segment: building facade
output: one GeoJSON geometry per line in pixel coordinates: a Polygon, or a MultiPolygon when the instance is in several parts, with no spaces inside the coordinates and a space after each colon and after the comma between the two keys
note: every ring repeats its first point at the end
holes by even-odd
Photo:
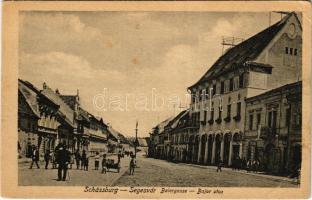
{"type": "Polygon", "coordinates": [[[246,158],[247,154],[246,147],[248,144],[244,141],[245,119],[246,119],[245,112],[246,106],[245,99],[265,92],[269,90],[301,79],[301,56],[302,34],[301,24],[295,13],[291,13],[275,24],[237,45],[229,49],[225,54],[220,57],[198,82],[188,88],[192,96],[192,101],[190,107],[190,115],[200,126],[198,133],[194,135],[194,143],[196,151],[194,152],[193,157],[197,157],[196,163],[207,164],[215,164],[222,160],[225,165],[231,166],[234,159],[241,159],[246,158]]]}
{"type": "Polygon", "coordinates": [[[302,134],[301,136],[302,113],[301,109],[302,105],[302,82],[295,82],[266,92],[262,94],[246,99],[246,115],[245,138],[247,145],[247,160],[259,160],[261,170],[271,173],[290,173],[300,168],[301,162],[301,144],[302,134]]]}

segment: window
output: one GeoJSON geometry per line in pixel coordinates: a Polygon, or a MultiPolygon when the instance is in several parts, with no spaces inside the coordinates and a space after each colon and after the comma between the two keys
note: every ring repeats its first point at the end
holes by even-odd
{"type": "Polygon", "coordinates": [[[290,50],[289,53],[291,56],[293,53],[293,48],[288,49],[290,50]]]}
{"type": "Polygon", "coordinates": [[[229,91],[233,91],[234,86],[233,79],[232,77],[230,80],[229,91]]]}
{"type": "Polygon", "coordinates": [[[295,47],[294,51],[294,55],[297,56],[297,49],[295,47]]]}
{"type": "Polygon", "coordinates": [[[249,130],[253,130],[253,114],[250,114],[249,117],[249,130]]]}
{"type": "Polygon", "coordinates": [[[216,93],[216,84],[214,84],[213,87],[212,95],[214,96],[216,93]]]}
{"type": "Polygon", "coordinates": [[[204,122],[208,121],[207,120],[207,111],[205,109],[204,114],[204,122]]]}
{"type": "Polygon", "coordinates": [[[244,74],[241,74],[239,77],[239,88],[243,88],[244,86],[244,74]]]}
{"type": "Polygon", "coordinates": [[[231,104],[230,104],[228,105],[227,106],[227,117],[231,117],[231,104]]]}
{"type": "Polygon", "coordinates": [[[288,47],[285,47],[285,54],[288,54],[288,47]]]}
{"type": "Polygon", "coordinates": [[[286,113],[286,118],[285,125],[288,126],[290,125],[290,108],[287,108],[286,113]]]}
{"type": "Polygon", "coordinates": [[[241,114],[241,102],[238,102],[237,105],[237,116],[240,116],[241,114]]]}
{"type": "Polygon", "coordinates": [[[214,110],[213,108],[210,112],[210,120],[214,120],[214,110]]]}
{"type": "Polygon", "coordinates": [[[221,87],[220,94],[224,94],[224,81],[221,82],[221,87]]]}
{"type": "Polygon", "coordinates": [[[261,113],[257,113],[257,127],[258,129],[261,122],[261,113]]]}
{"type": "Polygon", "coordinates": [[[276,127],[277,113],[277,111],[275,110],[273,110],[269,112],[268,115],[268,127],[275,129],[276,127]]]}

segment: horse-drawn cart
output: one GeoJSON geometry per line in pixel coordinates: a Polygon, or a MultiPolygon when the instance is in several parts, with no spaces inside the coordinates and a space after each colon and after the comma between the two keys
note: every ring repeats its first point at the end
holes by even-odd
{"type": "Polygon", "coordinates": [[[113,159],[107,159],[106,167],[108,172],[110,168],[111,169],[116,169],[119,174],[120,171],[120,163],[119,162],[115,162],[115,160],[113,159]]]}

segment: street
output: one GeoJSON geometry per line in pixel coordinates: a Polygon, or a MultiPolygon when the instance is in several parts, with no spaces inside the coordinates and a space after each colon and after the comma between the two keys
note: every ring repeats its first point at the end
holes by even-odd
{"type": "Polygon", "coordinates": [[[200,187],[198,186],[207,187],[297,187],[299,186],[288,181],[265,175],[256,175],[238,172],[227,169],[222,171],[222,173],[217,173],[215,167],[204,167],[193,165],[171,163],[166,161],[148,158],[139,157],[137,162],[138,168],[135,169],[134,176],[129,176],[127,172],[113,185],[118,186],[153,186],[184,187],[200,187]]]}
{"type": "MultiPolygon", "coordinates": [[[[92,158],[89,162],[89,171],[77,170],[75,164],[73,164],[73,169],[69,170],[69,176],[66,181],[57,181],[57,169],[51,169],[51,163],[48,170],[44,169],[44,165],[42,161],[39,169],[38,170],[34,164],[33,169],[29,169],[30,163],[19,163],[18,177],[18,181],[20,186],[60,186],[64,185],[69,186],[74,186],[97,185],[102,185],[109,186],[121,176],[128,168],[130,159],[126,157],[121,160],[121,168],[118,174],[116,169],[110,169],[110,171],[105,174],[101,174],[101,170],[95,170],[94,169],[94,161],[92,158]]],[[[100,164],[100,169],[101,169],[101,162],[100,164]]]]}
{"type": "Polygon", "coordinates": [[[96,171],[94,169],[94,160],[90,161],[89,171],[77,170],[73,164],[73,170],[69,170],[70,177],[64,182],[60,181],[61,182],[56,181],[57,175],[57,169],[51,169],[45,170],[42,163],[40,169],[29,169],[29,163],[19,163],[19,185],[26,186],[36,185],[45,186],[61,186],[59,185],[76,186],[94,185],[103,186],[123,186],[127,187],[132,186],[152,186],[183,187],[269,187],[298,187],[298,185],[287,180],[287,178],[277,177],[265,175],[255,174],[233,171],[229,169],[224,169],[221,173],[217,173],[215,167],[200,166],[185,164],[178,164],[146,157],[139,155],[137,159],[137,167],[133,176],[130,176],[128,169],[130,159],[126,157],[121,160],[121,170],[119,174],[113,168],[106,174],[101,174],[100,170],[96,171]]]}

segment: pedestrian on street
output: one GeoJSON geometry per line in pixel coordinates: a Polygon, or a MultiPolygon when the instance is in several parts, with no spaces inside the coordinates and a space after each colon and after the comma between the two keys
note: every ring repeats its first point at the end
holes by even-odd
{"type": "Polygon", "coordinates": [[[252,162],[250,158],[247,162],[247,172],[250,172],[252,169],[252,162]]]}
{"type": "Polygon", "coordinates": [[[99,152],[96,152],[96,154],[94,158],[95,160],[95,170],[98,170],[99,168],[99,161],[100,157],[99,152]]]}
{"type": "Polygon", "coordinates": [[[75,158],[74,153],[70,152],[70,169],[72,169],[72,166],[74,163],[75,158]]]}
{"type": "Polygon", "coordinates": [[[85,170],[86,161],[87,157],[86,152],[87,151],[83,150],[81,158],[81,169],[85,170]]]}
{"type": "Polygon", "coordinates": [[[88,171],[89,162],[90,154],[88,153],[86,153],[85,161],[84,166],[84,170],[87,171],[88,171]]]}
{"type": "Polygon", "coordinates": [[[59,149],[57,153],[56,162],[57,160],[58,166],[58,177],[57,181],[65,181],[66,179],[68,167],[68,165],[70,161],[70,152],[66,149],[66,145],[62,145],[59,149]]]}
{"type": "Polygon", "coordinates": [[[102,173],[105,173],[106,175],[107,169],[107,165],[106,154],[103,154],[102,165],[102,173]]]}
{"type": "Polygon", "coordinates": [[[134,175],[134,170],[136,163],[135,156],[132,156],[131,158],[129,168],[130,166],[130,175],[134,175]]]}
{"type": "Polygon", "coordinates": [[[80,164],[81,156],[79,151],[78,149],[75,153],[76,166],[78,170],[80,166],[80,164]]]}
{"type": "Polygon", "coordinates": [[[220,158],[217,165],[217,172],[220,172],[218,171],[222,172],[222,168],[223,162],[220,158]]]}
{"type": "Polygon", "coordinates": [[[48,169],[48,167],[50,159],[50,150],[46,150],[46,152],[44,156],[45,164],[45,169],[48,169]]]}
{"type": "Polygon", "coordinates": [[[32,157],[32,161],[29,169],[32,169],[33,163],[35,163],[38,169],[40,168],[38,163],[39,159],[39,152],[36,147],[37,146],[33,146],[32,157]]]}

